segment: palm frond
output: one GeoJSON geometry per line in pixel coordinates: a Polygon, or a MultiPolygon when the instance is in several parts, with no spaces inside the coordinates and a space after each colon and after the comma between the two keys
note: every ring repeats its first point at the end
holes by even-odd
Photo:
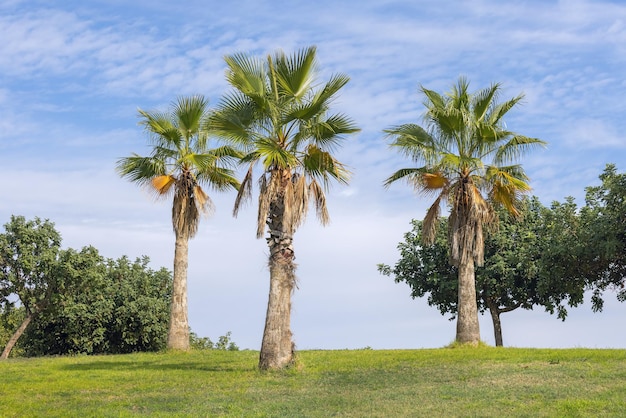
{"type": "Polygon", "coordinates": [[[315,78],[316,54],[316,46],[311,46],[300,50],[291,56],[286,56],[283,51],[278,51],[275,55],[274,61],[276,72],[276,81],[280,89],[280,95],[284,95],[296,99],[297,101],[301,100],[310,89],[311,85],[315,78]]]}
{"type": "Polygon", "coordinates": [[[322,150],[314,145],[310,145],[307,149],[302,159],[302,167],[307,175],[319,180],[323,181],[325,189],[328,189],[330,177],[342,183],[347,184],[350,172],[328,152],[322,150]]]}
{"type": "Polygon", "coordinates": [[[415,161],[422,161],[426,163],[432,163],[437,158],[439,151],[438,145],[430,134],[420,126],[415,124],[405,124],[390,128],[384,131],[387,136],[395,139],[390,143],[390,147],[396,149],[403,154],[415,161]]]}
{"type": "Polygon", "coordinates": [[[425,166],[420,168],[407,168],[398,170],[384,181],[383,185],[387,188],[393,183],[399,180],[405,180],[414,187],[420,184],[419,180],[419,176],[425,171],[425,166]]]}
{"type": "Polygon", "coordinates": [[[264,166],[266,170],[273,167],[282,168],[288,168],[297,166],[298,162],[294,154],[283,148],[279,142],[270,138],[261,138],[255,142],[257,151],[262,157],[264,166]]]}
{"type": "Polygon", "coordinates": [[[225,57],[224,59],[228,67],[226,74],[227,81],[234,87],[245,95],[258,100],[264,97],[267,90],[264,67],[263,62],[259,59],[255,58],[244,53],[237,53],[225,57]]]}
{"type": "Polygon", "coordinates": [[[171,190],[171,186],[175,184],[176,178],[170,175],[161,175],[156,177],[152,178],[151,183],[156,193],[160,196],[166,195],[171,190]]]}
{"type": "Polygon", "coordinates": [[[149,184],[154,177],[166,174],[165,162],[162,160],[150,157],[142,157],[136,154],[132,154],[131,156],[118,159],[116,166],[116,170],[121,177],[127,178],[132,182],[136,182],[141,185],[149,184]]]}
{"type": "Polygon", "coordinates": [[[208,101],[204,96],[198,95],[185,97],[181,96],[172,104],[173,109],[173,113],[178,123],[178,129],[188,137],[201,131],[203,122],[207,115],[208,101]]]}
{"type": "Polygon", "coordinates": [[[252,192],[252,180],[254,164],[250,164],[245,176],[244,177],[238,190],[233,209],[233,216],[237,217],[239,211],[243,202],[244,202],[251,198],[252,192]]]}
{"type": "Polygon", "coordinates": [[[488,116],[488,120],[491,125],[497,125],[501,123],[501,120],[504,116],[510,110],[524,99],[524,94],[521,94],[505,102],[499,104],[495,106],[488,116]]]}
{"type": "Polygon", "coordinates": [[[335,114],[326,119],[320,120],[314,119],[303,125],[298,133],[294,137],[290,145],[293,149],[298,149],[301,142],[305,139],[311,138],[315,145],[325,150],[330,151],[334,150],[340,143],[344,139],[343,135],[359,132],[360,130],[352,120],[345,115],[341,114],[335,114]]]}
{"type": "Polygon", "coordinates": [[[509,163],[518,159],[527,152],[538,147],[546,147],[547,143],[537,138],[532,138],[521,135],[514,135],[504,144],[500,145],[497,149],[493,158],[493,163],[497,165],[509,163]]]}
{"type": "Polygon", "coordinates": [[[487,114],[488,110],[493,106],[494,102],[497,98],[500,87],[500,83],[494,83],[489,87],[481,90],[473,95],[473,101],[472,106],[474,115],[473,116],[475,121],[480,122],[484,119],[487,114]]]}
{"type": "Polygon", "coordinates": [[[429,245],[433,244],[435,240],[438,224],[438,220],[440,215],[442,198],[445,196],[442,194],[437,198],[429,208],[424,219],[422,226],[422,240],[424,244],[429,245]]]}
{"type": "Polygon", "coordinates": [[[319,220],[322,225],[326,225],[330,223],[330,218],[326,202],[326,197],[323,188],[313,179],[309,185],[309,191],[313,199],[316,211],[317,216],[319,220]]]}

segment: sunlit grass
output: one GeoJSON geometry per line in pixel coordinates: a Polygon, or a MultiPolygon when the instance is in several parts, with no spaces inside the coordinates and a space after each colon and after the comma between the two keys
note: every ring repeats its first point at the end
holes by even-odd
{"type": "Polygon", "coordinates": [[[251,351],[227,352],[221,351],[145,354],[114,356],[13,359],[0,363],[0,416],[187,416],[316,417],[339,416],[362,417],[419,416],[624,416],[626,406],[626,350],[596,350],[582,349],[560,350],[497,348],[481,347],[474,349],[304,351],[299,353],[297,363],[293,368],[279,372],[261,372],[256,369],[258,353],[251,351]]]}

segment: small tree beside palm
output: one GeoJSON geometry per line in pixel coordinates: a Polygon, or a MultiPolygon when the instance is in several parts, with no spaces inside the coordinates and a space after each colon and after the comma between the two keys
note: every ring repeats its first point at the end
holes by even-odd
{"type": "Polygon", "coordinates": [[[480,340],[474,269],[484,262],[484,230],[497,220],[492,205],[502,205],[513,214],[517,214],[521,196],[530,190],[527,177],[522,167],[514,163],[525,152],[546,142],[508,131],[502,118],[523,99],[523,94],[498,104],[500,85],[496,84],[473,93],[468,91],[469,84],[465,78],[461,78],[445,96],[421,86],[421,91],[425,98],[425,127],[414,124],[399,125],[384,131],[393,139],[391,146],[421,165],[417,167],[398,170],[385,181],[386,187],[398,180],[405,180],[419,192],[436,196],[424,219],[423,238],[426,245],[434,242],[442,204],[447,203],[450,209],[448,238],[450,249],[450,263],[458,269],[458,309],[456,339],[459,343],[477,345],[480,340]]]}
{"type": "Polygon", "coordinates": [[[220,191],[239,188],[239,184],[231,167],[240,155],[236,150],[228,146],[209,148],[209,134],[207,130],[207,121],[209,117],[208,102],[202,96],[180,97],[168,112],[147,112],[139,109],[141,122],[149,136],[153,152],[148,156],[133,155],[119,159],[117,163],[117,171],[123,177],[142,186],[146,186],[161,198],[173,198],[172,213],[172,223],[175,236],[175,248],[173,272],[173,287],[167,345],[167,349],[189,350],[189,334],[187,292],[188,242],[197,232],[201,214],[212,210],[213,203],[202,187],[205,186],[220,191]]]}
{"type": "Polygon", "coordinates": [[[293,358],[293,345],[290,327],[291,295],[296,283],[293,241],[294,233],[304,220],[311,199],[315,206],[320,223],[325,224],[329,221],[325,192],[332,180],[347,184],[349,171],[331,154],[341,143],[345,135],[359,131],[354,123],[343,114],[328,114],[332,100],[350,78],[342,74],[336,74],[316,89],[316,47],[309,47],[289,56],[279,51],[263,60],[243,54],[227,55],[227,79],[233,88],[220,103],[210,122],[211,128],[218,134],[242,148],[245,154],[241,161],[249,166],[235,203],[234,212],[236,216],[242,202],[251,196],[255,165],[260,164],[257,237],[261,238],[267,229],[267,242],[269,249],[270,290],[259,364],[261,369],[279,369],[291,363],[293,358]]]}

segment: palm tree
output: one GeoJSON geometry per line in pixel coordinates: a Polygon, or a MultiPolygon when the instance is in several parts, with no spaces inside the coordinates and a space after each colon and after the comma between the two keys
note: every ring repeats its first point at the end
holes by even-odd
{"type": "Polygon", "coordinates": [[[403,178],[418,191],[437,196],[425,215],[423,235],[425,243],[431,244],[435,238],[435,234],[442,203],[448,203],[450,210],[449,227],[450,263],[458,268],[459,289],[456,340],[460,343],[479,344],[480,337],[476,297],[474,268],[483,264],[484,254],[484,241],[483,234],[486,227],[495,224],[494,204],[502,205],[512,213],[517,216],[522,194],[530,190],[528,179],[521,165],[513,164],[526,150],[546,144],[541,140],[520,135],[508,130],[503,121],[504,115],[524,98],[523,94],[498,104],[500,85],[496,84],[473,93],[468,92],[469,83],[462,76],[448,94],[441,95],[422,86],[420,90],[425,97],[425,129],[415,124],[406,124],[393,127],[384,131],[394,140],[390,145],[422,166],[398,170],[385,181],[386,186],[403,178]]]}
{"type": "Polygon", "coordinates": [[[219,191],[231,188],[239,188],[239,184],[230,168],[241,155],[231,147],[225,146],[209,149],[209,136],[205,126],[209,116],[207,100],[201,96],[179,97],[168,112],[147,112],[139,109],[141,123],[149,135],[153,147],[151,155],[146,157],[135,154],[118,160],[116,169],[120,175],[155,192],[156,196],[164,198],[173,196],[172,223],[175,236],[175,247],[173,273],[173,288],[167,344],[167,348],[185,350],[189,349],[189,335],[187,293],[188,242],[197,232],[201,213],[206,213],[213,209],[213,203],[201,186],[205,185],[219,191]]]}
{"type": "Polygon", "coordinates": [[[294,258],[293,237],[298,226],[303,222],[308,209],[309,198],[313,200],[319,220],[324,225],[329,222],[325,193],[331,180],[346,184],[350,173],[331,153],[340,143],[344,135],[359,131],[352,121],[342,114],[328,114],[329,106],[336,94],[350,79],[342,74],[332,75],[330,80],[316,90],[316,47],[308,47],[288,57],[281,50],[264,60],[241,54],[226,56],[227,69],[226,78],[234,89],[224,97],[210,121],[211,127],[218,134],[243,148],[246,152],[241,161],[249,166],[235,203],[234,212],[235,217],[243,201],[251,197],[254,167],[260,162],[262,171],[259,182],[257,238],[263,237],[267,226],[269,253],[270,290],[259,364],[260,369],[277,369],[292,363],[294,349],[290,327],[291,297],[296,282],[294,258]]]}

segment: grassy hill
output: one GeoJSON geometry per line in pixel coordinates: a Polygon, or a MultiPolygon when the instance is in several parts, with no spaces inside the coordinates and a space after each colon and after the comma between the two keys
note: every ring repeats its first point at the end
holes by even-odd
{"type": "Polygon", "coordinates": [[[256,370],[257,352],[198,351],[187,353],[164,353],[112,356],[12,359],[0,363],[0,417],[45,416],[168,416],[306,417],[485,416],[569,417],[574,416],[626,416],[626,350],[485,348],[475,349],[371,350],[305,351],[298,353],[298,364],[288,371],[263,373],[256,370]]]}

